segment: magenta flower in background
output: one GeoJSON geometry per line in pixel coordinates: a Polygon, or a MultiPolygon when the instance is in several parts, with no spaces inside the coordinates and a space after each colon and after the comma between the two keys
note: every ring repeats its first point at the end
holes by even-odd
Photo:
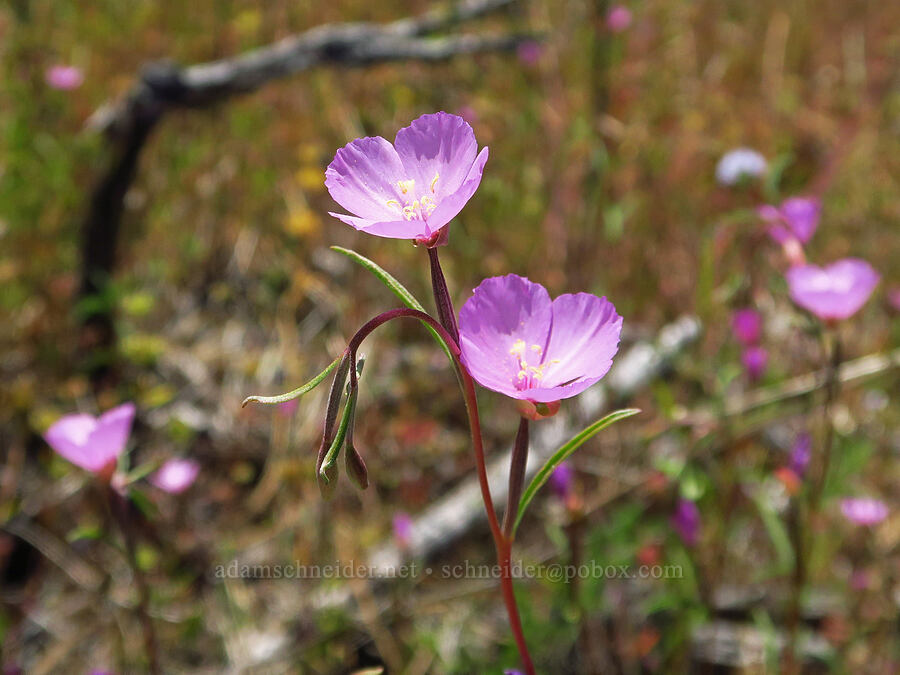
{"type": "Polygon", "coordinates": [[[115,469],[117,460],[126,447],[135,413],[134,403],[126,403],[106,412],[98,418],[85,414],[72,414],[63,417],[51,426],[44,435],[45,440],[57,453],[75,465],[107,479],[111,477],[115,469]]]}
{"type": "Polygon", "coordinates": [[[571,492],[574,482],[574,472],[571,466],[568,462],[561,462],[552,472],[549,478],[549,484],[551,489],[559,499],[564,500],[568,497],[571,492]]]}
{"type": "Polygon", "coordinates": [[[741,360],[747,374],[750,379],[755,380],[759,378],[765,370],[768,362],[768,354],[766,349],[757,345],[752,345],[747,347],[743,350],[741,360]]]}
{"type": "Polygon", "coordinates": [[[297,410],[299,406],[299,397],[291,400],[282,402],[277,405],[277,412],[283,417],[291,417],[297,410]]]}
{"type": "Polygon", "coordinates": [[[798,435],[795,440],[789,458],[789,467],[799,479],[804,477],[809,466],[811,459],[812,440],[809,434],[805,432],[798,435]]]}
{"type": "Polygon", "coordinates": [[[889,512],[888,506],[883,501],[872,498],[846,498],[841,500],[841,510],[844,516],[852,522],[856,524],[866,526],[878,524],[886,518],[889,512]]]}
{"type": "Polygon", "coordinates": [[[766,159],[758,152],[749,148],[741,147],[730,151],[721,158],[716,167],[715,174],[718,182],[723,185],[729,186],[737,184],[743,177],[759,177],[765,174],[768,168],[766,159]]]}
{"type": "Polygon", "coordinates": [[[78,68],[74,66],[60,65],[55,65],[45,70],[45,80],[48,85],[55,89],[66,91],[77,89],[83,83],[84,79],[82,71],[78,68]]]}
{"type": "Polygon", "coordinates": [[[412,538],[413,522],[412,518],[404,512],[398,512],[393,518],[392,526],[394,536],[398,544],[402,547],[408,546],[412,538]]]}
{"type": "Polygon", "coordinates": [[[538,403],[551,403],[577,395],[602,378],[608,371],[618,347],[622,319],[607,299],[584,293],[559,295],[553,302],[545,288],[522,277],[512,274],[483,280],[459,312],[461,360],[473,378],[485,387],[516,399],[538,403]]]}
{"type": "Polygon", "coordinates": [[[200,464],[192,459],[173,458],[166,461],[149,479],[154,486],[166,492],[173,494],[178,494],[184,491],[194,483],[200,470],[200,464]]]}
{"type": "Polygon", "coordinates": [[[693,501],[687,499],[681,498],[678,502],[676,509],[670,520],[671,525],[687,547],[694,547],[698,543],[700,534],[701,522],[699,509],[693,501]]]}
{"type": "Polygon", "coordinates": [[[786,200],[778,207],[767,205],[762,206],[757,209],[758,215],[765,221],[770,224],[769,231],[770,236],[780,244],[785,244],[794,239],[805,245],[817,229],[821,211],[821,201],[817,198],[792,197],[786,200]]]}
{"type": "Polygon", "coordinates": [[[440,112],[421,116],[398,132],[393,145],[380,136],[356,139],[339,150],[326,170],[325,185],[334,200],[353,215],[329,213],[360,231],[381,237],[410,239],[430,247],[447,243],[446,226],[462,209],[478,188],[488,156],[487,146],[478,154],[474,131],[462,117],[440,112]]]}
{"type": "Polygon", "coordinates": [[[539,62],[543,52],[543,46],[535,40],[528,40],[521,43],[517,49],[517,54],[519,61],[525,65],[534,66],[539,62]]]}
{"type": "Polygon", "coordinates": [[[801,265],[789,269],[786,274],[790,295],[795,303],[824,320],[846,319],[856,313],[867,301],[880,279],[879,275],[866,261],[848,257],[823,268],[812,265],[801,265]]]}
{"type": "Polygon", "coordinates": [[[755,309],[749,308],[745,308],[736,311],[732,317],[732,329],[737,340],[742,344],[746,346],[757,344],[760,340],[762,328],[762,317],[755,309]]]}
{"type": "Polygon", "coordinates": [[[632,20],[632,13],[628,8],[622,5],[614,5],[607,13],[606,21],[607,29],[614,33],[618,33],[623,31],[630,27],[632,20]]]}

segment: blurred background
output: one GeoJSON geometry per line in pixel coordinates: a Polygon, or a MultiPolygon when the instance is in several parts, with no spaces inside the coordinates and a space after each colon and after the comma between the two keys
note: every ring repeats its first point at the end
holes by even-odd
{"type": "MultiPolygon", "coordinates": [[[[783,473],[799,436],[824,439],[822,387],[796,393],[791,384],[825,364],[817,326],[788,300],[782,252],[767,236],[754,208],[797,194],[822,198],[822,220],[806,254],[819,265],[848,255],[869,260],[883,279],[864,310],[838,327],[847,361],[890,352],[900,341],[900,236],[900,3],[646,0],[617,7],[600,0],[519,0],[442,34],[531,36],[492,50],[428,63],[416,59],[351,67],[327,63],[206,107],[174,106],[154,124],[127,190],[107,277],[85,273],[85,253],[111,241],[85,238],[92,198],[121,155],[121,135],[100,132],[112,106],[128,98],[147,64],[166,60],[184,66],[233,57],[325,23],[395,21],[447,5],[415,0],[317,2],[197,0],[187,3],[15,0],[0,7],[0,541],[2,664],[10,672],[144,671],[131,571],[88,475],[54,454],[41,436],[60,415],[76,411],[96,414],[127,400],[138,406],[129,457],[131,467],[184,455],[201,463],[197,482],[178,496],[135,482],[131,504],[139,528],[137,560],[151,586],[149,613],[158,633],[164,672],[426,673],[497,673],[518,663],[497,588],[491,580],[415,578],[389,581],[216,578],[216,566],[364,561],[385,546],[424,565],[494,561],[490,534],[477,518],[462,535],[424,552],[407,542],[410,522],[474,477],[465,413],[444,357],[416,324],[388,326],[369,339],[356,442],[368,463],[371,485],[362,493],[343,480],[334,500],[322,502],[313,473],[325,393],[317,389],[294,408],[240,407],[244,396],[291,390],[325,368],[361,323],[398,303],[372,276],[328,246],[351,247],[388,269],[431,309],[427,256],[407,242],[366,237],[327,215],[335,207],[322,182],[335,150],[360,135],[388,137],[423,113],[443,110],[463,116],[491,153],[480,189],[454,223],[441,260],[458,307],[485,276],[515,272],[545,285],[552,295],[583,290],[609,297],[626,320],[621,356],[637,344],[653,350],[664,327],[687,316],[699,328],[634,388],[610,389],[594,414],[626,402],[645,411],[595,438],[572,459],[568,486],[541,494],[519,531],[518,557],[540,563],[678,566],[680,579],[521,580],[517,585],[525,626],[540,673],[776,671],[793,630],[809,672],[896,672],[900,661],[900,517],[897,513],[900,441],[897,369],[883,360],[845,385],[826,416],[835,429],[833,460],[820,515],[810,521],[812,544],[799,631],[788,619],[795,556],[790,515],[803,478],[783,473]],[[748,305],[762,313],[768,361],[762,373],[745,373],[730,316],[748,305]],[[768,160],[765,174],[724,185],[715,178],[719,158],[737,147],[751,147],[768,160]],[[892,513],[875,527],[860,527],[841,515],[839,497],[881,497],[892,513]],[[683,500],[696,504],[700,521],[684,533],[683,500]],[[749,405],[758,389],[776,405],[749,405]]],[[[493,458],[509,448],[518,422],[511,402],[482,391],[486,444],[493,458]]],[[[559,420],[570,435],[588,423],[587,404],[568,401],[559,420]]]]}

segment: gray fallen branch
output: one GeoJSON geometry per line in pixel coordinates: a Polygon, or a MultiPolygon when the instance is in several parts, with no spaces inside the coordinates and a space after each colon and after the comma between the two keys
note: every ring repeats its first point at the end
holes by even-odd
{"type": "MultiPolygon", "coordinates": [[[[462,0],[448,9],[431,11],[415,18],[407,18],[387,24],[353,23],[323,25],[235,57],[184,67],[166,61],[145,65],[136,84],[122,100],[101,106],[88,120],[87,128],[105,133],[111,144],[112,158],[94,189],[81,226],[82,246],[80,296],[102,296],[113,274],[116,257],[116,245],[126,195],[136,175],[140,153],[160,119],[170,110],[207,107],[255,91],[268,83],[321,65],[362,66],[399,60],[440,61],[459,55],[512,50],[531,36],[520,34],[481,35],[475,34],[432,36],[436,32],[514,4],[515,0],[462,0]]],[[[85,316],[81,347],[89,354],[113,346],[115,334],[109,307],[104,306],[85,316]]],[[[94,372],[95,380],[103,376],[104,366],[94,372]]]]}

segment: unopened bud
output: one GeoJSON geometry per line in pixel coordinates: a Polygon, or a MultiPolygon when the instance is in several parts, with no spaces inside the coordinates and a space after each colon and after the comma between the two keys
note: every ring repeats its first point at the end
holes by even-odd
{"type": "Polygon", "coordinates": [[[529,420],[535,421],[551,417],[557,414],[561,406],[560,401],[556,401],[547,403],[541,402],[534,402],[526,400],[516,400],[516,406],[521,416],[529,420]]]}
{"type": "Polygon", "coordinates": [[[362,457],[352,444],[347,445],[345,457],[345,468],[349,477],[361,490],[365,490],[368,486],[368,474],[366,465],[362,457]]]}

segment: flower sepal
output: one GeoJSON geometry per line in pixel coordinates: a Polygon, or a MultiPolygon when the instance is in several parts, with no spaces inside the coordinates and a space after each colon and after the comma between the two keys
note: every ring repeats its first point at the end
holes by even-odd
{"type": "Polygon", "coordinates": [[[555,416],[560,411],[561,403],[559,400],[552,402],[535,402],[519,398],[516,402],[516,407],[521,416],[532,421],[537,421],[555,416]]]}

